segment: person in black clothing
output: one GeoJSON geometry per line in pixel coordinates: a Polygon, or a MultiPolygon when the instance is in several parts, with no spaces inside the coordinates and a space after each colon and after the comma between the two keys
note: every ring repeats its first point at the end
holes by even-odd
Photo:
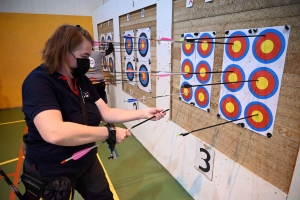
{"type": "Polygon", "coordinates": [[[99,127],[100,120],[110,123],[120,123],[140,119],[144,119],[155,116],[153,120],[159,120],[165,116],[162,109],[154,108],[139,110],[127,110],[115,108],[109,108],[99,95],[89,79],[85,74],[90,67],[90,57],[92,53],[93,39],[87,31],[78,25],[61,25],[47,41],[42,52],[43,63],[32,71],[25,79],[22,86],[22,109],[28,129],[28,138],[22,178],[26,191],[24,196],[29,199],[52,199],[61,200],[73,198],[74,190],[78,191],[85,200],[104,199],[113,199],[113,195],[109,188],[108,182],[96,155],[97,148],[92,149],[79,159],[72,159],[67,162],[64,161],[78,151],[95,146],[95,141],[105,141],[113,145],[124,141],[131,133],[125,128],[99,127]],[[33,188],[32,183],[37,184],[33,188]]]}
{"type": "Polygon", "coordinates": [[[106,88],[105,81],[103,73],[103,68],[102,63],[103,65],[103,60],[105,57],[105,56],[110,54],[114,51],[114,47],[111,41],[108,41],[108,49],[106,50],[102,50],[100,45],[99,47],[99,51],[92,51],[90,58],[91,64],[89,71],[86,74],[86,75],[92,82],[98,93],[104,102],[107,103],[107,97],[105,89],[106,88]]]}

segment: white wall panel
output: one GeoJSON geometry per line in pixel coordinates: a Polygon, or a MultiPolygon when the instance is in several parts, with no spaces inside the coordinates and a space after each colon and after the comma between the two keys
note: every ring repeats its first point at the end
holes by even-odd
{"type": "Polygon", "coordinates": [[[71,15],[84,16],[91,16],[93,11],[97,9],[100,6],[104,4],[110,0],[0,0],[0,12],[19,13],[43,14],[71,15]]]}
{"type": "MultiPolygon", "coordinates": [[[[212,182],[201,173],[194,168],[194,162],[196,154],[196,144],[197,138],[191,134],[191,135],[184,137],[175,136],[182,132],[188,132],[167,118],[156,122],[150,121],[133,129],[132,132],[135,136],[144,146],[172,175],[187,191],[194,199],[217,200],[241,200],[261,199],[274,200],[286,200],[287,195],[279,189],[257,176],[252,172],[230,159],[215,149],[215,157],[212,182]]],[[[120,42],[119,31],[119,16],[129,13],[154,4],[157,4],[157,38],[164,37],[172,37],[172,16],[173,12],[172,8],[173,0],[111,0],[92,13],[94,35],[97,36],[97,24],[108,20],[113,19],[114,31],[114,38],[115,42],[120,42]]],[[[171,70],[171,45],[167,43],[157,44],[157,70],[166,71],[171,70]]],[[[131,109],[129,104],[122,101],[132,97],[123,91],[121,85],[117,85],[116,90],[116,106],[120,108],[131,109]]],[[[157,80],[156,88],[157,95],[170,94],[170,79],[166,78],[157,80]]],[[[156,107],[169,108],[170,102],[170,98],[156,98],[156,107]]],[[[294,184],[293,192],[291,199],[293,199],[298,195],[297,191],[299,179],[299,170],[296,170],[293,180],[294,184]]],[[[121,60],[120,52],[116,52],[115,57],[116,70],[121,71],[121,60]]],[[[126,127],[131,127],[142,120],[125,123],[126,127]]],[[[148,108],[145,104],[139,102],[139,109],[148,108]]]]}

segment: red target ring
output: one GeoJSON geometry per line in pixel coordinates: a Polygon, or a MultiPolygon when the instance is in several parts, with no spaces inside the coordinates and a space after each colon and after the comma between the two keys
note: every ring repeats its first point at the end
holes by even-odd
{"type": "Polygon", "coordinates": [[[201,108],[206,108],[208,106],[209,102],[209,94],[206,88],[202,86],[198,86],[200,87],[197,87],[194,94],[194,98],[197,105],[201,108]]]}
{"type": "MultiPolygon", "coordinates": [[[[188,59],[184,59],[186,60],[183,60],[181,67],[181,71],[182,73],[187,72],[187,73],[192,72],[194,72],[194,67],[192,61],[188,59]]],[[[185,80],[190,80],[192,78],[193,74],[185,74],[181,75],[183,76],[185,80]]]]}
{"type": "MultiPolygon", "coordinates": [[[[232,64],[225,68],[225,71],[230,71],[232,72],[224,73],[223,72],[222,78],[222,82],[233,82],[244,81],[245,79],[245,74],[242,68],[239,66],[235,64],[232,64]]],[[[225,88],[232,92],[236,92],[240,90],[244,85],[244,82],[240,82],[238,83],[232,83],[224,84],[225,88]]]]}
{"type": "Polygon", "coordinates": [[[250,74],[249,79],[250,80],[256,80],[258,81],[249,82],[248,85],[249,89],[254,96],[261,99],[266,99],[271,97],[277,92],[279,85],[279,80],[275,72],[272,70],[268,68],[264,67],[261,67],[256,69],[250,74]]]}
{"type": "Polygon", "coordinates": [[[191,85],[187,82],[183,82],[181,85],[180,92],[181,93],[181,97],[184,101],[188,102],[192,99],[193,95],[193,91],[191,86],[190,88],[185,88],[182,86],[187,85],[191,85]]]}
{"type": "Polygon", "coordinates": [[[246,106],[244,113],[245,117],[247,116],[258,115],[245,119],[247,124],[254,130],[257,131],[265,131],[269,129],[273,123],[273,117],[272,113],[268,107],[264,104],[260,102],[252,102],[246,106]]]}
{"type": "Polygon", "coordinates": [[[196,77],[198,81],[202,84],[208,83],[211,78],[211,73],[204,73],[206,72],[210,72],[212,71],[210,66],[209,63],[203,60],[201,61],[197,64],[195,72],[199,74],[196,74],[196,77]]]}
{"type": "Polygon", "coordinates": [[[226,44],[225,49],[226,54],[229,59],[233,61],[238,61],[243,59],[247,54],[249,50],[250,44],[249,40],[244,32],[240,31],[237,31],[228,36],[232,38],[227,39],[226,43],[232,43],[230,44],[226,44]]]}

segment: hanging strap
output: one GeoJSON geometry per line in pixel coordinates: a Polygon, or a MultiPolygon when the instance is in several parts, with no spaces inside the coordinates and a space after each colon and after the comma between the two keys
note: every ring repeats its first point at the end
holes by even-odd
{"type": "Polygon", "coordinates": [[[88,115],[86,105],[84,100],[84,96],[82,90],[80,86],[78,86],[80,94],[79,95],[80,100],[82,109],[83,117],[83,121],[86,126],[88,123],[88,115]]]}

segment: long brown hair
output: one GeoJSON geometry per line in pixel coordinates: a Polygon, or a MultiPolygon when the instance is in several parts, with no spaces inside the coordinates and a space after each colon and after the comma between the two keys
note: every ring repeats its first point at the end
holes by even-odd
{"type": "Polygon", "coordinates": [[[46,42],[45,46],[42,52],[42,59],[44,64],[48,70],[49,73],[51,74],[59,68],[61,64],[66,63],[67,63],[67,57],[69,52],[71,52],[77,48],[83,42],[84,38],[88,40],[93,46],[93,39],[89,33],[89,32],[84,29],[78,25],[75,26],[71,25],[65,24],[61,26],[60,26],[46,42]]]}

